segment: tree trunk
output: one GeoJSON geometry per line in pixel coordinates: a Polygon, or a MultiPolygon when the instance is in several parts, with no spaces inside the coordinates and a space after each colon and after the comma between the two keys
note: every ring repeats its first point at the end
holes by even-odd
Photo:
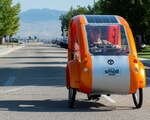
{"type": "Polygon", "coordinates": [[[4,44],[5,42],[5,37],[2,37],[2,43],[0,44],[4,44]]]}

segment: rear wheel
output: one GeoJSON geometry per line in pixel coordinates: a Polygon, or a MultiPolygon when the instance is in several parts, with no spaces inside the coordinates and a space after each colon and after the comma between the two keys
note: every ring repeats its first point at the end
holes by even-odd
{"type": "Polygon", "coordinates": [[[137,108],[141,108],[143,101],[143,92],[142,88],[139,88],[136,92],[132,94],[133,100],[136,107],[137,108]]]}
{"type": "Polygon", "coordinates": [[[69,88],[68,93],[68,104],[69,108],[73,108],[75,103],[76,94],[76,90],[75,89],[69,88]]]}
{"type": "Polygon", "coordinates": [[[88,101],[89,100],[93,99],[92,98],[90,94],[87,94],[88,101]]]}

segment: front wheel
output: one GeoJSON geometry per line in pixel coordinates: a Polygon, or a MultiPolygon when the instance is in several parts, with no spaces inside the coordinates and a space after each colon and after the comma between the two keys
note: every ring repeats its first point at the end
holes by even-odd
{"type": "Polygon", "coordinates": [[[69,108],[73,108],[75,103],[76,94],[76,90],[75,89],[69,88],[68,93],[68,104],[69,108]]]}
{"type": "Polygon", "coordinates": [[[136,107],[137,108],[141,108],[143,101],[143,92],[142,88],[139,88],[136,92],[132,94],[133,100],[136,107]]]}

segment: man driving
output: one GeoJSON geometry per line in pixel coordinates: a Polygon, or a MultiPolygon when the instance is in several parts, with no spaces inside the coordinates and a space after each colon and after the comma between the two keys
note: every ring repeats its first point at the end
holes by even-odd
{"type": "Polygon", "coordinates": [[[97,46],[98,44],[102,44],[101,36],[101,32],[100,28],[96,27],[92,27],[90,30],[89,36],[90,34],[89,39],[89,47],[97,46]]]}
{"type": "MultiPolygon", "coordinates": [[[[107,32],[106,27],[96,26],[90,26],[89,31],[88,39],[89,51],[91,53],[96,53],[98,54],[104,52],[104,49],[106,52],[106,49],[110,49],[112,50],[112,48],[117,48],[117,46],[116,46],[112,43],[107,40],[107,33],[104,32],[107,32]],[[103,34],[103,40],[102,37],[102,29],[103,31],[104,36],[103,34]]],[[[110,50],[108,51],[111,52],[110,50]]]]}
{"type": "Polygon", "coordinates": [[[92,26],[90,29],[88,41],[89,45],[89,48],[90,52],[101,52],[101,49],[99,48],[103,48],[105,45],[110,44],[107,40],[105,40],[101,39],[101,35],[102,36],[100,27],[96,26],[92,26]]]}

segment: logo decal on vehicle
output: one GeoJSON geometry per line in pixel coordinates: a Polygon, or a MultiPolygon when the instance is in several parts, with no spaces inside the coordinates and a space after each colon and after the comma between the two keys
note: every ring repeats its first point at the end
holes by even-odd
{"type": "Polygon", "coordinates": [[[114,63],[115,62],[111,59],[110,59],[106,62],[110,65],[113,65],[114,63]]]}
{"type": "Polygon", "coordinates": [[[105,76],[115,76],[115,75],[119,76],[120,74],[120,69],[118,68],[104,68],[103,71],[105,76]]]}

